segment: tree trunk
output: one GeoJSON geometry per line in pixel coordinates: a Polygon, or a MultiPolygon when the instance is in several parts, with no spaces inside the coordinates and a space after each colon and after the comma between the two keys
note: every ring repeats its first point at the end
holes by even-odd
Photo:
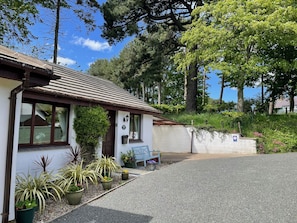
{"type": "Polygon", "coordinates": [[[161,103],[161,82],[158,82],[158,89],[157,87],[158,91],[158,105],[162,104],[161,103]]]}
{"type": "Polygon", "coordinates": [[[244,89],[243,85],[239,85],[241,86],[238,86],[237,95],[237,106],[238,112],[244,112],[244,89]]]}
{"type": "Polygon", "coordinates": [[[290,112],[294,112],[294,93],[295,89],[293,89],[290,93],[289,97],[290,105],[289,110],[290,112]]]}
{"type": "Polygon", "coordinates": [[[219,104],[222,105],[223,99],[223,94],[225,85],[224,81],[225,83],[225,78],[224,74],[222,74],[221,81],[221,87],[220,91],[219,104]]]}
{"type": "Polygon", "coordinates": [[[264,103],[264,76],[265,75],[261,74],[261,104],[263,107],[264,103]]]}
{"type": "Polygon", "coordinates": [[[187,91],[186,98],[186,111],[189,112],[196,112],[197,110],[197,73],[198,69],[197,68],[197,64],[191,64],[189,68],[189,73],[187,77],[187,83],[186,87],[187,91]]]}
{"type": "Polygon", "coordinates": [[[206,90],[206,79],[207,79],[206,75],[206,71],[204,68],[203,75],[203,84],[202,99],[202,106],[206,105],[205,104],[206,90]]]}
{"type": "Polygon", "coordinates": [[[54,48],[53,59],[53,63],[57,64],[58,47],[58,41],[59,31],[60,15],[60,0],[57,0],[56,18],[55,27],[54,36],[55,34],[54,39],[54,48]]]}
{"type": "Polygon", "coordinates": [[[272,97],[270,97],[269,104],[269,112],[268,110],[269,115],[272,115],[273,114],[274,100],[273,102],[272,97]]]}
{"type": "Polygon", "coordinates": [[[141,82],[142,94],[142,100],[145,101],[145,87],[144,82],[141,82]]]}
{"type": "Polygon", "coordinates": [[[186,101],[187,95],[187,77],[188,77],[187,73],[185,73],[184,78],[184,101],[186,101]]]}

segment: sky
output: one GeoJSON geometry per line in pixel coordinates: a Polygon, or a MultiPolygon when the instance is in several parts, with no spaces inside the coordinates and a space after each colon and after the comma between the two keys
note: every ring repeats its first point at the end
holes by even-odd
{"type": "MultiPolygon", "coordinates": [[[[100,59],[110,59],[118,56],[125,45],[132,40],[132,37],[127,38],[120,42],[113,45],[109,45],[106,39],[101,37],[101,29],[98,29],[92,32],[88,32],[84,25],[74,14],[71,10],[61,9],[61,15],[60,34],[59,38],[58,61],[60,64],[79,71],[87,72],[91,64],[100,59]]],[[[54,32],[54,23],[55,19],[54,12],[44,9],[40,9],[42,19],[44,23],[38,23],[31,27],[32,34],[39,38],[32,41],[30,47],[26,46],[19,47],[22,52],[44,60],[52,61],[54,32]],[[32,53],[33,47],[39,50],[32,53]]],[[[207,82],[208,88],[208,92],[211,98],[218,99],[220,92],[220,86],[219,79],[213,72],[207,75],[209,78],[207,82]]],[[[237,89],[225,88],[223,100],[227,102],[231,101],[237,102],[237,89]]],[[[245,98],[254,98],[260,94],[260,88],[247,88],[244,92],[245,98]]],[[[97,25],[103,26],[103,18],[99,11],[96,17],[97,25]]],[[[98,1],[103,2],[104,0],[98,1]]]]}

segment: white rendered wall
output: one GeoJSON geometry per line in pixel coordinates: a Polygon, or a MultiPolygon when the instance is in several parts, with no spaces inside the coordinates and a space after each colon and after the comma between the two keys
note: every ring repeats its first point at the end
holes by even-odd
{"type": "Polygon", "coordinates": [[[134,146],[144,145],[148,145],[150,149],[151,147],[152,149],[152,138],[153,125],[152,116],[150,115],[143,115],[142,117],[141,124],[141,142],[134,143],[129,143],[129,139],[127,144],[122,144],[122,140],[121,139],[122,135],[129,135],[129,130],[130,118],[126,122],[122,121],[124,120],[122,119],[128,115],[130,117],[130,113],[122,111],[118,111],[117,114],[116,120],[115,145],[115,157],[117,161],[123,165],[120,158],[121,156],[121,152],[125,153],[129,150],[134,146]]]}
{"type": "MultiPolygon", "coordinates": [[[[11,90],[12,90],[16,87],[21,84],[21,82],[0,78],[0,103],[1,107],[0,112],[0,121],[1,125],[0,132],[0,155],[1,153],[0,160],[0,182],[2,182],[2,186],[0,188],[0,214],[3,210],[4,188],[5,176],[6,160],[7,142],[8,132],[10,105],[10,101],[9,99],[11,90]]],[[[16,131],[14,139],[12,167],[11,171],[12,175],[10,200],[10,207],[9,220],[14,220],[14,201],[15,179],[15,172],[16,168],[15,167],[17,150],[18,146],[17,139],[18,141],[18,131],[16,131]]],[[[20,92],[17,96],[16,119],[16,123],[20,122],[19,121],[20,109],[21,98],[22,94],[20,92]]]]}
{"type": "Polygon", "coordinates": [[[239,134],[225,134],[217,132],[210,132],[203,130],[193,131],[192,127],[187,127],[180,125],[175,125],[171,126],[165,125],[155,125],[153,129],[153,149],[157,149],[163,152],[190,153],[188,152],[199,153],[207,153],[211,154],[226,153],[233,153],[252,154],[256,154],[256,140],[253,139],[240,137],[239,134]]]}
{"type": "MultiPolygon", "coordinates": [[[[47,171],[57,172],[58,169],[63,167],[71,161],[71,156],[69,156],[69,150],[71,145],[74,149],[77,145],[75,140],[76,136],[75,132],[73,128],[73,124],[75,116],[74,110],[74,106],[71,105],[70,109],[69,118],[69,130],[68,134],[69,142],[70,146],[55,146],[46,147],[28,148],[22,149],[18,152],[17,159],[18,160],[17,164],[16,171],[19,175],[23,174],[27,175],[30,174],[34,176],[40,174],[42,170],[40,166],[36,164],[36,161],[40,161],[41,156],[47,157],[52,160],[48,167],[47,171]]],[[[18,123],[17,130],[19,127],[19,121],[18,123]]]]}

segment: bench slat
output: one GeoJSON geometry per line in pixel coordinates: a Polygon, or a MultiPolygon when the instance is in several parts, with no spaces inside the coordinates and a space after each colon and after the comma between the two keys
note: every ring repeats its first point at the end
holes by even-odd
{"type": "Polygon", "coordinates": [[[144,167],[146,167],[146,161],[151,160],[156,158],[158,159],[158,163],[161,164],[160,156],[160,152],[156,151],[150,151],[148,146],[146,145],[142,146],[138,146],[132,147],[132,149],[135,155],[135,164],[137,167],[137,163],[142,162],[144,162],[144,167]],[[156,152],[157,154],[158,155],[153,155],[153,152],[156,152]]]}

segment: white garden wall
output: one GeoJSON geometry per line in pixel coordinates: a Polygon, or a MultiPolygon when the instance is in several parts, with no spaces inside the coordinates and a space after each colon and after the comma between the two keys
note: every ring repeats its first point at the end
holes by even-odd
{"type": "Polygon", "coordinates": [[[256,143],[255,139],[239,137],[241,136],[238,134],[225,134],[217,132],[210,132],[203,130],[193,130],[193,128],[180,125],[154,125],[153,130],[153,149],[159,150],[162,152],[189,153],[189,152],[196,153],[207,153],[211,154],[226,153],[233,153],[252,154],[256,154],[256,143]]]}

